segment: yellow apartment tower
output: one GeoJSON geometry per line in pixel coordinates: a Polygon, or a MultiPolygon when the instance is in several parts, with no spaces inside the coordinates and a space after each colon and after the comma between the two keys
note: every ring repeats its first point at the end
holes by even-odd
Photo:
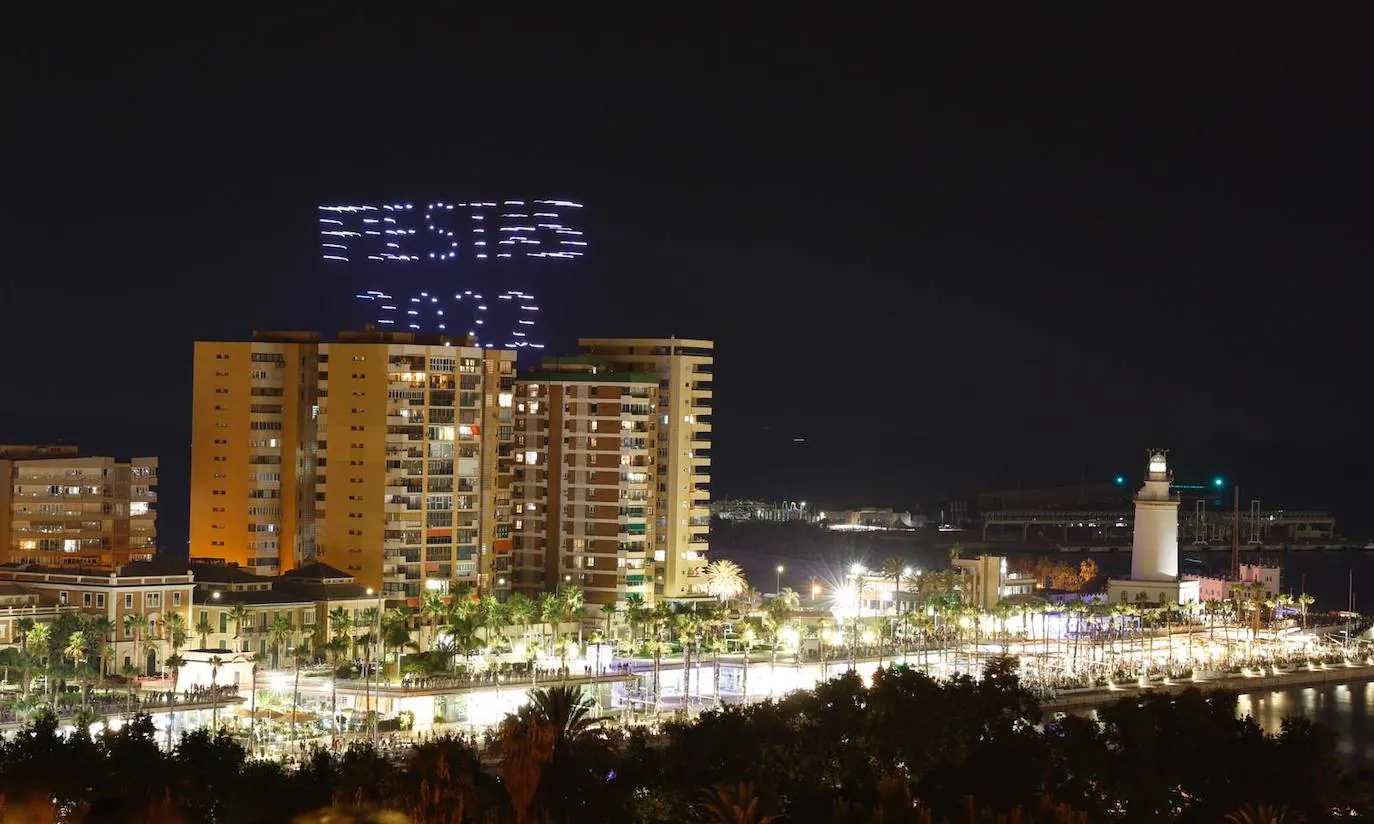
{"type": "Polygon", "coordinates": [[[275,574],[317,559],[341,569],[390,598],[417,602],[423,590],[448,592],[454,582],[499,595],[512,546],[510,490],[514,351],[477,348],[463,339],[368,330],[323,343],[315,333],[272,333],[245,343],[197,343],[192,464],[192,557],[232,561],[261,574],[275,574]]]}
{"type": "Polygon", "coordinates": [[[587,356],[624,372],[656,376],[658,384],[656,418],[656,448],[654,465],[653,528],[654,595],[670,599],[700,595],[703,589],[700,576],[709,548],[709,512],[713,341],[669,338],[665,339],[580,339],[587,356]]]}
{"type": "Polygon", "coordinates": [[[468,341],[395,332],[342,333],[338,342],[321,344],[319,384],[319,494],[315,517],[321,525],[318,550],[322,560],[351,574],[363,585],[382,588],[387,597],[417,602],[423,590],[447,592],[455,582],[502,598],[509,582],[505,575],[512,546],[510,481],[515,351],[477,348],[468,341]]]}
{"type": "Polygon", "coordinates": [[[131,562],[151,558],[156,550],[156,504],[157,458],[135,458],[123,462],[110,457],[82,456],[75,446],[0,446],[0,563],[34,564],[52,567],[110,570],[131,562]]]}
{"type": "Polygon", "coordinates": [[[547,359],[539,370],[523,374],[516,384],[514,519],[516,543],[511,574],[515,588],[530,595],[568,585],[582,590],[588,604],[619,605],[632,593],[653,601],[652,560],[655,543],[655,457],[657,450],[658,375],[617,371],[595,358],[547,359]]]}
{"type": "Polygon", "coordinates": [[[194,352],[191,471],[190,556],[200,559],[221,559],[262,575],[276,575],[296,567],[315,556],[315,461],[319,335],[311,333],[258,333],[248,342],[196,342],[194,352]]]}

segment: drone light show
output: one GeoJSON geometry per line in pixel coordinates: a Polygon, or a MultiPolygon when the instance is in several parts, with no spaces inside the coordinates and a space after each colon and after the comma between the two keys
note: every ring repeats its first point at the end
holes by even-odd
{"type": "Polygon", "coordinates": [[[407,202],[319,205],[318,212],[321,262],[366,272],[373,287],[356,292],[355,298],[368,314],[366,320],[381,329],[470,335],[481,347],[543,349],[543,343],[537,340],[539,279],[549,276],[543,267],[585,256],[588,241],[576,223],[583,204],[561,199],[407,202]]]}

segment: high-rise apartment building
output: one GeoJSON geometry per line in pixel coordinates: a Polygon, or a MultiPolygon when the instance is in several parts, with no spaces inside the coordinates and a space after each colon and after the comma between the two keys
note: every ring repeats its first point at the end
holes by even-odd
{"type": "Polygon", "coordinates": [[[312,333],[259,333],[249,342],[197,342],[194,356],[190,536],[190,553],[193,557],[222,559],[261,574],[279,574],[311,559],[316,554],[315,498],[315,463],[319,335],[312,333]]]}
{"type": "Polygon", "coordinates": [[[530,594],[571,586],[581,589],[588,603],[610,605],[624,602],[626,595],[639,594],[651,602],[655,526],[658,375],[617,370],[594,358],[547,359],[541,368],[521,375],[515,390],[515,548],[512,573],[515,588],[530,594]]]}
{"type": "Polygon", "coordinates": [[[322,525],[319,547],[322,559],[356,577],[364,586],[380,586],[389,598],[417,599],[423,590],[448,591],[452,581],[469,584],[481,592],[503,593],[512,541],[510,492],[515,352],[455,343],[447,338],[372,331],[341,334],[339,342],[320,345],[319,406],[319,492],[316,518],[322,525]]]}
{"type": "Polygon", "coordinates": [[[672,599],[701,593],[700,575],[709,548],[710,450],[713,350],[711,340],[665,339],[584,339],[579,342],[589,357],[624,372],[656,376],[658,382],[653,487],[653,529],[654,595],[672,599]]]}
{"type": "Polygon", "coordinates": [[[0,446],[0,563],[19,563],[89,569],[113,569],[129,562],[151,557],[156,551],[155,505],[158,459],[137,457],[125,462],[109,457],[81,456],[76,446],[0,446]]]}
{"type": "Polygon", "coordinates": [[[454,580],[500,595],[512,545],[510,490],[514,351],[474,347],[469,339],[371,331],[341,334],[336,342],[323,342],[311,332],[259,335],[250,343],[197,343],[192,486],[192,556],[234,562],[260,574],[278,574],[317,557],[392,598],[417,599],[424,589],[447,591],[454,580]]]}

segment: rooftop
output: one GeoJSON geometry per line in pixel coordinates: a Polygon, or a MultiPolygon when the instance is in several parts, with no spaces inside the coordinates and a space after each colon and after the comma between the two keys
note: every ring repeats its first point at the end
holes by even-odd
{"type": "Polygon", "coordinates": [[[70,458],[79,456],[79,448],[75,445],[56,444],[40,445],[14,445],[0,444],[0,459],[11,460],[28,460],[52,458],[70,458]]]}
{"type": "Polygon", "coordinates": [[[355,578],[351,575],[330,565],[316,561],[288,571],[279,576],[282,579],[313,583],[336,584],[355,583],[355,578]]]}
{"type": "Polygon", "coordinates": [[[57,576],[72,578],[100,579],[99,583],[103,585],[118,584],[129,579],[152,577],[188,577],[188,572],[184,564],[179,571],[157,571],[127,572],[129,565],[118,571],[77,567],[55,567],[11,562],[0,565],[0,577],[11,579],[57,576]]]}
{"type": "Polygon", "coordinates": [[[130,563],[121,568],[121,574],[140,576],[192,574],[197,582],[223,584],[262,582],[264,578],[235,565],[211,563],[160,556],[156,556],[150,561],[138,561],[130,563]]]}

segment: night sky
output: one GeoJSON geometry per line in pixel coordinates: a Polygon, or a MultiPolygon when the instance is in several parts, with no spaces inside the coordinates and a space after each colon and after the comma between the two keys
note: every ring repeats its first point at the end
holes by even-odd
{"type": "Polygon", "coordinates": [[[192,340],[249,335],[254,328],[341,328],[352,292],[317,257],[316,204],[347,199],[565,197],[586,203],[589,258],[568,270],[552,332],[566,348],[578,334],[704,337],[716,340],[714,495],[914,507],[954,493],[1140,474],[1147,446],[1170,446],[1180,475],[1233,478],[1267,505],[1331,507],[1361,537],[1370,491],[1368,409],[1371,135],[1367,52],[1351,20],[1174,17],[780,18],[765,26],[702,9],[695,24],[648,18],[560,28],[538,17],[498,22],[375,7],[367,15],[219,22],[213,33],[123,19],[82,32],[20,23],[3,55],[4,263],[0,295],[0,443],[64,439],[95,451],[162,457],[162,545],[185,546],[192,340]]]}

